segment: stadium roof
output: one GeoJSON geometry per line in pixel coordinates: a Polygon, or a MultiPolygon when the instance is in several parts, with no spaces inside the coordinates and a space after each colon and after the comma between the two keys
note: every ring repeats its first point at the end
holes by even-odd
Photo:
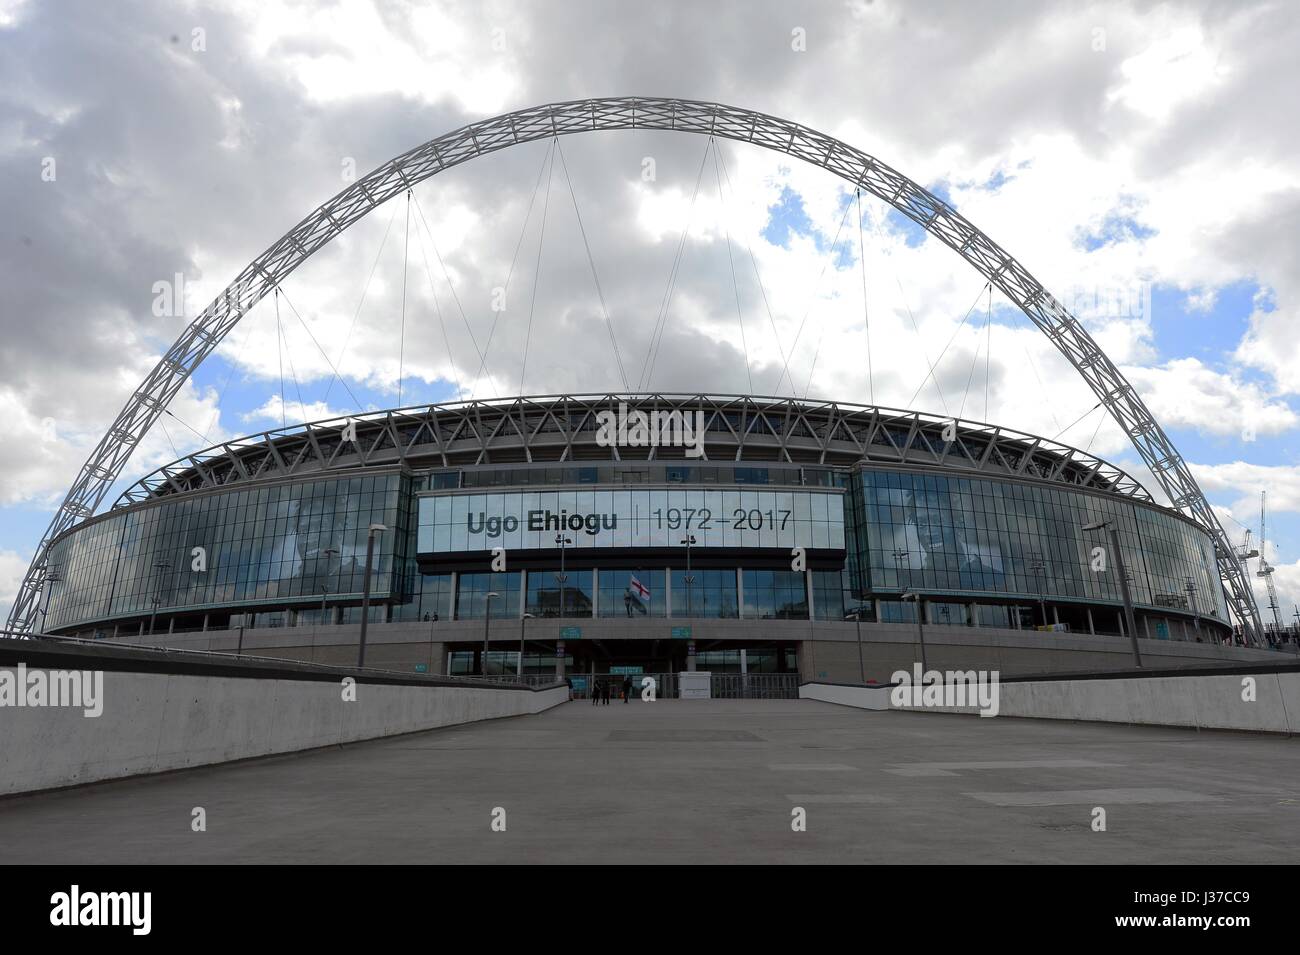
{"type": "Polygon", "coordinates": [[[215,445],[158,468],[128,488],[112,506],[116,509],[159,498],[235,485],[308,477],[361,468],[405,466],[416,470],[514,464],[587,463],[647,460],[689,463],[762,462],[820,467],[850,467],[859,463],[938,467],[963,473],[1019,477],[1106,492],[1151,502],[1150,494],[1127,473],[1084,451],[1044,438],[993,425],[916,412],[820,400],[739,395],[651,393],[637,394],[601,393],[467,401],[370,412],[272,430],[215,445]],[[702,412],[705,427],[704,456],[689,459],[680,447],[624,447],[597,443],[598,413],[617,410],[624,401],[630,410],[702,412]],[[355,424],[355,444],[343,436],[355,424]]]}

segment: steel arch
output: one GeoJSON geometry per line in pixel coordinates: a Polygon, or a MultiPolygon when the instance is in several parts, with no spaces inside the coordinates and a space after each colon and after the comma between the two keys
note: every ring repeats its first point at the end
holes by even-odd
{"type": "Polygon", "coordinates": [[[135,392],[83,466],[44,535],[8,618],[10,631],[30,631],[39,606],[49,543],[56,535],[94,513],[143,436],[196,367],[211,353],[242,316],[314,253],[377,206],[427,178],[476,157],[518,144],[587,131],[641,129],[705,134],[758,145],[817,165],[890,204],[952,249],[1022,309],[1076,369],[1123,428],[1177,510],[1203,524],[1215,537],[1219,572],[1231,610],[1254,640],[1260,632],[1258,610],[1228,537],[1181,456],[1128,381],[1077,320],[1019,262],[938,197],[874,157],[808,127],[765,114],[714,103],[667,98],[609,97],[558,103],[524,109],[467,125],[421,145],[378,167],[317,208],[247,266],[232,284],[194,319],[135,392]]]}

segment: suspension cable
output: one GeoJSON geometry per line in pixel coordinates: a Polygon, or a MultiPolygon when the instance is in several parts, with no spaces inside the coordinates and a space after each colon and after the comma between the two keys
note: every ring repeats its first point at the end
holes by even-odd
{"type": "MultiPolygon", "coordinates": [[[[979,339],[979,330],[976,329],[976,348],[972,360],[967,382],[957,417],[962,418],[964,414],[964,408],[968,399],[975,372],[978,364],[978,360],[983,346],[979,339]]],[[[986,354],[985,403],[985,416],[983,420],[987,421],[987,411],[988,363],[986,354]]],[[[991,309],[986,318],[986,327],[991,320],[991,309]]],[[[991,297],[991,285],[985,285],[989,289],[991,297]]],[[[980,294],[984,294],[983,288],[980,294]]]]}
{"type": "Polygon", "coordinates": [[[371,283],[385,247],[398,207],[394,206],[392,214],[385,229],[384,235],[363,289],[343,346],[336,361],[328,363],[335,369],[334,375],[327,386],[323,400],[327,404],[335,380],[341,380],[337,367],[341,365],[348,348],[371,283]]]}
{"type": "MultiPolygon", "coordinates": [[[[775,319],[757,263],[752,244],[747,235],[745,241],[746,248],[769,322],[778,351],[784,365],[787,360],[775,319]]],[[[735,195],[725,158],[725,151],[720,144],[715,143],[715,155],[720,163],[724,180],[728,191],[734,199],[735,195]]]]}
{"type": "MultiPolygon", "coordinates": [[[[449,341],[444,315],[436,289],[422,233],[417,226],[416,233],[418,243],[425,268],[431,294],[452,373],[452,378],[456,388],[456,394],[458,399],[465,397],[466,393],[462,385],[460,375],[449,341]]],[[[420,221],[425,221],[417,199],[412,195],[420,221]]],[[[471,342],[473,337],[471,330],[471,342]]],[[[477,351],[477,342],[475,346],[477,351]]]]}
{"type": "Polygon", "coordinates": [[[410,217],[412,191],[409,187],[406,192],[406,209],[404,233],[404,249],[399,339],[399,365],[397,381],[397,408],[402,407],[402,383],[404,367],[404,340],[407,287],[407,277],[409,258],[410,217]]]}
{"type": "MultiPolygon", "coordinates": [[[[789,372],[789,365],[797,351],[797,347],[808,318],[813,308],[827,269],[834,258],[839,244],[839,238],[851,207],[852,202],[846,202],[843,214],[833,240],[829,248],[830,256],[824,264],[817,281],[810,292],[808,303],[805,309],[789,353],[777,383],[775,393],[779,394],[781,386],[789,372]]],[[[791,389],[796,388],[791,374],[791,389]]]]}
{"type": "MultiPolygon", "coordinates": [[[[478,349],[478,340],[474,335],[474,330],[469,325],[469,318],[460,302],[460,296],[456,294],[456,286],[447,270],[447,265],[438,249],[438,243],[433,237],[433,231],[424,215],[424,208],[420,203],[420,197],[412,193],[412,201],[415,201],[415,211],[433,249],[433,254],[447,283],[447,290],[451,292],[451,299],[456,305],[456,309],[460,314],[460,320],[469,336],[469,342],[474,348],[474,355],[478,355],[478,375],[487,371],[490,380],[492,374],[487,368],[487,351],[478,349]]],[[[433,289],[433,272],[429,268],[429,253],[424,253],[425,272],[429,272],[429,289],[433,289]]],[[[416,238],[420,240],[420,249],[424,248],[424,239],[420,239],[420,230],[416,229],[416,238]]],[[[442,336],[445,343],[447,339],[447,327],[443,325],[442,336]]],[[[451,348],[448,342],[447,352],[450,357],[451,348]]],[[[439,304],[439,317],[443,313],[439,304]]],[[[493,390],[499,398],[501,392],[493,390]]],[[[436,304],[438,296],[434,294],[434,300],[436,304]]]]}
{"type": "MultiPolygon", "coordinates": [[[[541,184],[542,177],[546,172],[557,140],[553,139],[549,144],[541,163],[535,184],[511,261],[503,291],[503,295],[508,302],[509,289],[521,248],[541,184]]],[[[487,340],[483,349],[480,353],[480,365],[474,380],[477,381],[485,372],[487,355],[490,350],[499,318],[505,306],[504,301],[502,310],[495,311],[487,340]]]]}
{"type": "Polygon", "coordinates": [[[230,363],[230,369],[223,384],[217,393],[217,400],[212,414],[204,433],[200,435],[208,446],[214,444],[209,436],[220,415],[220,401],[228,389],[239,364],[242,360],[255,328],[253,321],[248,321],[244,339],[235,353],[235,360],[230,363]]]}
{"type": "MultiPolygon", "coordinates": [[[[301,387],[292,358],[292,352],[287,339],[287,332],[279,321],[278,314],[278,301],[277,303],[277,325],[283,348],[289,364],[292,379],[294,383],[302,417],[302,422],[306,422],[307,416],[305,405],[303,401],[301,387]]],[[[282,393],[282,411],[284,410],[285,400],[282,393]]]]}
{"type": "Polygon", "coordinates": [[[1099,408],[1103,407],[1103,402],[1099,401],[1086,411],[1067,426],[1056,434],[1051,440],[1056,442],[1069,431],[1093,413],[1099,408]]]}
{"type": "MultiPolygon", "coordinates": [[[[820,349],[824,336],[824,326],[819,333],[817,345],[815,349],[806,384],[803,394],[804,399],[807,400],[811,387],[811,383],[813,379],[816,365],[820,354],[820,349]]],[[[796,388],[792,380],[791,387],[796,388]]],[[[796,389],[796,396],[798,394],[796,389]]]]}
{"type": "MultiPolygon", "coordinates": [[[[553,174],[555,150],[552,149],[540,223],[535,264],[534,278],[531,292],[527,326],[521,365],[519,396],[523,397],[525,384],[527,362],[534,316],[537,291],[540,284],[540,271],[549,203],[549,196],[553,174]]],[[[558,136],[555,141],[558,145],[558,136]]]]}
{"type": "Polygon", "coordinates": [[[711,136],[706,141],[688,211],[687,218],[676,249],[665,291],[662,297],[651,340],[638,382],[638,390],[643,390],[648,386],[664,335],[673,293],[684,251],[702,178],[713,141],[711,136]]]}
{"type": "Polygon", "coordinates": [[[612,320],[608,310],[583,221],[560,142],[558,136],[555,140],[555,146],[574,209],[604,320],[606,325],[621,381],[625,391],[630,389],[618,345],[612,320]]]}
{"type": "Polygon", "coordinates": [[[364,413],[364,408],[346,382],[339,373],[338,369],[331,360],[312,332],[310,328],[287,295],[282,289],[278,289],[286,304],[291,310],[331,370],[334,376],[341,384],[359,411],[364,413]]]}
{"type": "Polygon", "coordinates": [[[723,194],[720,164],[718,160],[718,150],[715,145],[713,152],[715,171],[715,177],[720,202],[722,206],[722,214],[724,230],[734,297],[742,345],[742,353],[744,360],[747,377],[749,393],[754,394],[752,375],[749,359],[741,305],[731,245],[729,224],[726,220],[726,211],[725,198],[723,194]]]}
{"type": "Polygon", "coordinates": [[[279,309],[278,288],[274,296],[276,324],[276,337],[279,371],[281,406],[282,429],[287,427],[285,411],[284,383],[283,366],[282,330],[279,309]]]}
{"type": "MultiPolygon", "coordinates": [[[[937,389],[939,387],[936,375],[937,367],[951,346],[978,304],[978,299],[984,295],[985,287],[981,286],[975,298],[942,350],[926,376],[909,399],[908,407],[911,407],[925,386],[927,380],[934,380],[937,389]]],[[[945,414],[947,413],[947,405],[943,403],[945,414]]],[[[941,403],[942,401],[942,392],[940,391],[941,403]]],[[[916,330],[919,337],[919,329],[916,330]]],[[[915,321],[913,325],[915,330],[915,321]]]]}
{"type": "Polygon", "coordinates": [[[864,321],[866,337],[866,353],[867,357],[870,403],[875,407],[874,388],[874,377],[872,363],[867,282],[861,192],[860,188],[855,190],[858,213],[860,260],[860,267],[862,282],[864,321]]]}
{"type": "MultiPolygon", "coordinates": [[[[894,268],[893,273],[899,291],[900,299],[909,318],[914,334],[918,341],[919,350],[928,368],[928,378],[933,380],[945,417],[948,413],[946,401],[939,383],[935,374],[935,364],[930,363],[924,341],[902,285],[898,271],[894,268]]],[[[879,217],[873,215],[872,220],[874,228],[883,248],[885,244],[884,236],[880,226],[879,217]]],[[[925,384],[924,378],[921,386],[908,403],[910,407],[925,384]]]]}
{"type": "Polygon", "coordinates": [[[991,337],[992,333],[991,308],[992,284],[988,285],[987,301],[985,369],[984,410],[983,421],[989,422],[989,390],[992,343],[991,337]]]}

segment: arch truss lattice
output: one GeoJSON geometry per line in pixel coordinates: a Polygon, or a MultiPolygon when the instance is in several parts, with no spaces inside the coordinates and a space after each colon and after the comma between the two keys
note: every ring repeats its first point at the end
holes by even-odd
{"type": "Polygon", "coordinates": [[[250,309],[319,249],[384,202],[432,176],[477,157],[524,143],[591,131],[633,129],[697,133],[757,145],[819,166],[886,202],[956,252],[1018,307],[1069,361],[1123,429],[1176,510],[1204,525],[1215,537],[1218,569],[1231,612],[1254,641],[1261,632],[1255,599],[1231,543],[1181,455],[1131,385],[1076,318],[1012,256],[937,196],[872,156],[816,130],[785,119],[715,103],[652,97],[608,97],[542,105],[475,122],[422,144],[381,165],[314,210],[254,260],[188,326],[136,390],[79,471],[45,533],[17,594],[8,622],[10,632],[32,630],[48,570],[46,563],[49,544],[57,535],[94,514],[143,437],[196,368],[250,309]]]}

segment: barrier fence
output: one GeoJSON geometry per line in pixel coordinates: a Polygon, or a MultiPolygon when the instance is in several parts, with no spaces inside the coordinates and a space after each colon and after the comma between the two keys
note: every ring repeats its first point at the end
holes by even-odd
{"type": "MultiPolygon", "coordinates": [[[[798,699],[799,673],[715,673],[711,675],[711,697],[725,699],[798,699]]],[[[573,684],[573,698],[590,700],[596,683],[609,682],[611,689],[610,702],[622,699],[624,674],[591,674],[568,674],[573,684]]],[[[655,694],[657,699],[677,699],[679,695],[679,676],[677,672],[631,674],[633,699],[639,699],[643,691],[642,682],[647,676],[655,681],[655,694]]],[[[531,685],[554,681],[554,676],[525,675],[522,681],[531,685]]]]}

